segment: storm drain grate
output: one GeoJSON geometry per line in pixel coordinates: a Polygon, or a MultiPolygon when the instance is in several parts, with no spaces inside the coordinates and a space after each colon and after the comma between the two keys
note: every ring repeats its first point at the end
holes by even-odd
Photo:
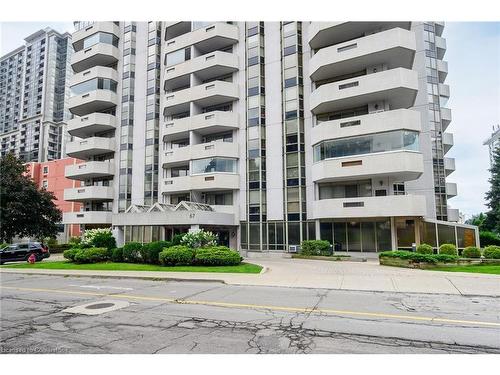
{"type": "Polygon", "coordinates": [[[131,304],[127,301],[111,300],[105,301],[96,301],[77,306],[72,307],[64,310],[62,312],[70,313],[74,314],[91,315],[97,315],[109,312],[123,308],[127,307],[131,304]]]}

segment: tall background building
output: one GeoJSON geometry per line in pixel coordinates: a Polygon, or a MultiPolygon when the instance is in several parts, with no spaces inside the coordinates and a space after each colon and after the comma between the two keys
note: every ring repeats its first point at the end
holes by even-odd
{"type": "Polygon", "coordinates": [[[495,148],[500,147],[500,125],[497,125],[492,127],[492,132],[490,136],[483,144],[488,146],[489,151],[489,155],[490,165],[491,167],[493,164],[493,152],[495,148]]]}
{"type": "Polygon", "coordinates": [[[453,144],[451,134],[446,131],[452,117],[445,104],[450,90],[444,83],[447,68],[443,58],[446,44],[442,36],[443,22],[181,22],[76,22],[73,45],[70,109],[68,155],[87,161],[76,168],[67,166],[66,177],[84,182],[82,187],[65,190],[65,200],[84,203],[82,212],[65,214],[64,221],[89,227],[112,226],[119,243],[169,238],[175,233],[202,228],[217,232],[221,242],[245,252],[287,251],[307,239],[328,239],[341,251],[377,251],[410,247],[415,243],[455,243],[459,247],[477,244],[477,228],[450,222],[458,219],[446,200],[456,194],[456,186],[445,179],[454,169],[454,160],[444,156],[453,144]]]}
{"type": "Polygon", "coordinates": [[[64,157],[65,134],[66,122],[69,117],[67,103],[69,96],[69,77],[72,72],[69,64],[72,52],[71,41],[71,35],[67,33],[61,34],[50,28],[37,31],[25,39],[25,45],[0,58],[0,151],[1,155],[11,151],[15,152],[21,159],[27,162],[34,161],[43,162],[64,157]]]}

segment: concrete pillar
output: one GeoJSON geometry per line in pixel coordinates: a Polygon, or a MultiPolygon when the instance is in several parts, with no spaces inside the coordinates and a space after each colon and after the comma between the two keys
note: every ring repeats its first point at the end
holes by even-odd
{"type": "Polygon", "coordinates": [[[392,217],[390,218],[391,226],[391,241],[392,251],[397,250],[397,233],[395,219],[396,218],[392,217]]]}
{"type": "Polygon", "coordinates": [[[189,230],[190,234],[191,232],[195,232],[200,230],[200,226],[197,224],[193,224],[195,225],[191,225],[189,230]]]}
{"type": "Polygon", "coordinates": [[[415,242],[417,246],[420,245],[421,241],[420,224],[420,220],[416,219],[415,220],[415,242]]]}
{"type": "Polygon", "coordinates": [[[315,220],[315,238],[316,240],[320,240],[320,222],[319,220],[315,220]]]}

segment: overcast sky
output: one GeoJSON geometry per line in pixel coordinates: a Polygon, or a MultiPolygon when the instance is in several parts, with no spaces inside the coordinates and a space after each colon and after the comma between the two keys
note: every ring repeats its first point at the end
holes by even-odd
{"type": "MultiPolygon", "coordinates": [[[[483,146],[483,142],[491,133],[492,126],[500,123],[500,23],[447,22],[443,36],[447,39],[447,51],[444,59],[449,62],[449,72],[446,83],[450,85],[451,97],[447,104],[452,111],[452,122],[446,131],[454,133],[454,145],[447,155],[456,159],[456,171],[449,176],[448,181],[458,183],[458,196],[449,201],[449,206],[459,209],[468,216],[486,210],[484,196],[488,189],[489,167],[487,147],[483,146]]],[[[42,28],[49,26],[61,32],[73,32],[73,22],[9,22],[0,24],[0,55],[4,55],[22,44],[25,37],[42,28]]]]}

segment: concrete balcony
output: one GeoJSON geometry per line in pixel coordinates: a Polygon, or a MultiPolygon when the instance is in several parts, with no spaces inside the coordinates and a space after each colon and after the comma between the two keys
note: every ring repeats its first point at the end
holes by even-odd
{"type": "Polygon", "coordinates": [[[96,78],[106,78],[114,80],[116,82],[120,81],[119,80],[118,74],[116,70],[112,68],[100,66],[96,66],[91,68],[75,74],[71,77],[70,82],[70,86],[74,86],[83,82],[96,78]]]}
{"type": "Polygon", "coordinates": [[[75,164],[66,166],[65,171],[65,177],[69,179],[76,180],[85,180],[93,178],[98,178],[110,176],[113,176],[115,172],[115,165],[113,161],[90,161],[85,163],[75,164]]]}
{"type": "Polygon", "coordinates": [[[310,22],[308,29],[308,41],[311,48],[316,49],[344,42],[357,38],[361,35],[380,29],[387,30],[393,28],[400,28],[408,30],[411,28],[411,22],[390,22],[376,21],[374,22],[310,22]]]}
{"type": "Polygon", "coordinates": [[[206,174],[194,175],[172,178],[165,178],[163,184],[163,193],[172,193],[192,191],[206,191],[229,190],[235,190],[239,189],[239,181],[240,179],[239,174],[221,173],[208,173],[206,174]]]}
{"type": "Polygon", "coordinates": [[[239,89],[238,84],[224,81],[215,81],[167,94],[166,93],[164,102],[165,104],[164,116],[189,110],[189,103],[193,102],[202,107],[211,106],[226,103],[226,102],[238,100],[239,96],[239,89]]]}
{"type": "Polygon", "coordinates": [[[456,196],[457,196],[457,184],[455,183],[446,182],[446,194],[448,199],[452,198],[456,196]]]}
{"type": "Polygon", "coordinates": [[[202,81],[206,81],[213,78],[230,74],[238,70],[238,57],[236,54],[219,51],[215,51],[195,58],[173,66],[167,67],[165,71],[165,89],[168,90],[183,86],[189,83],[189,75],[193,73],[202,81]]]}
{"type": "Polygon", "coordinates": [[[109,186],[81,186],[83,187],[66,189],[64,191],[64,200],[67,201],[85,202],[92,201],[109,201],[113,200],[113,187],[109,186]]]}
{"type": "Polygon", "coordinates": [[[166,41],[164,53],[168,53],[194,45],[201,53],[206,53],[225,48],[237,43],[239,39],[239,33],[238,26],[222,22],[217,22],[212,25],[207,26],[181,35],[175,38],[166,41]]]}
{"type": "Polygon", "coordinates": [[[102,32],[112,34],[118,37],[120,36],[120,27],[113,22],[108,21],[101,22],[97,21],[92,24],[84,28],[74,32],[72,35],[72,43],[76,52],[82,49],[84,44],[84,40],[90,36],[98,32],[102,32]]]}
{"type": "Polygon", "coordinates": [[[453,222],[458,222],[460,219],[460,213],[458,209],[456,209],[448,207],[447,210],[448,221],[453,222]]]}
{"type": "Polygon", "coordinates": [[[63,224],[112,224],[112,219],[113,213],[109,211],[83,211],[79,212],[71,212],[63,213],[63,224]]]}
{"type": "Polygon", "coordinates": [[[215,111],[169,121],[165,123],[164,136],[167,136],[170,140],[185,138],[189,137],[189,131],[195,131],[200,134],[218,133],[239,128],[239,118],[238,114],[234,112],[215,111]]]}
{"type": "Polygon", "coordinates": [[[326,121],[311,128],[311,144],[314,145],[325,140],[356,136],[360,135],[404,129],[417,131],[421,131],[421,120],[419,112],[407,109],[398,109],[398,110],[378,112],[365,115],[336,120],[326,121]]]}
{"type": "Polygon", "coordinates": [[[454,144],[454,138],[452,133],[448,133],[446,132],[442,134],[442,141],[444,150],[444,154],[446,154],[451,148],[454,144]]]}
{"type": "Polygon", "coordinates": [[[452,119],[451,109],[443,107],[440,108],[442,127],[443,131],[445,131],[449,125],[451,123],[452,119]]]}
{"type": "Polygon", "coordinates": [[[80,95],[70,97],[68,106],[71,113],[77,116],[84,116],[88,114],[105,110],[117,106],[118,102],[118,96],[114,91],[99,89],[80,95]]]}
{"type": "Polygon", "coordinates": [[[312,92],[310,101],[311,109],[314,114],[318,114],[330,112],[347,108],[351,108],[364,105],[370,102],[385,101],[391,109],[408,108],[414,104],[418,88],[418,73],[412,70],[401,68],[397,68],[380,72],[322,85],[312,92]]]}
{"type": "Polygon", "coordinates": [[[115,138],[92,137],[83,140],[79,140],[67,143],[66,148],[66,152],[69,157],[73,157],[79,159],[87,159],[91,156],[100,155],[108,153],[111,153],[115,151],[115,138]]]}
{"type": "Polygon", "coordinates": [[[78,73],[93,67],[96,66],[109,66],[117,63],[120,56],[119,49],[112,45],[104,43],[100,43],[74,53],[71,58],[71,65],[74,73],[78,73]]]}
{"type": "Polygon", "coordinates": [[[437,58],[438,60],[442,60],[443,59],[447,48],[446,39],[439,36],[435,36],[435,42],[437,53],[437,58]]]}
{"type": "Polygon", "coordinates": [[[415,36],[414,32],[398,28],[392,29],[373,34],[321,49],[310,59],[310,76],[313,81],[321,80],[337,76],[364,69],[368,66],[383,64],[387,64],[388,69],[393,69],[399,67],[403,67],[408,69],[412,68],[416,45],[415,36]]]}
{"type": "Polygon", "coordinates": [[[315,200],[313,203],[313,219],[325,219],[336,218],[343,219],[366,218],[389,217],[422,217],[426,215],[426,203],[425,196],[415,195],[394,195],[390,196],[349,198],[315,200]]]}
{"type": "Polygon", "coordinates": [[[311,172],[313,182],[321,182],[338,181],[368,178],[391,177],[399,181],[408,181],[415,180],[420,177],[424,170],[423,157],[421,153],[410,151],[391,151],[393,152],[378,153],[328,159],[313,163],[311,172]]]}
{"type": "Polygon", "coordinates": [[[437,66],[439,82],[442,83],[444,83],[448,73],[448,62],[446,61],[441,60],[437,60],[437,66]]]}
{"type": "Polygon", "coordinates": [[[448,176],[455,171],[455,159],[453,158],[446,157],[443,159],[444,163],[444,167],[446,176],[448,176]]]}
{"type": "Polygon", "coordinates": [[[440,83],[438,86],[439,88],[439,95],[442,97],[449,98],[450,96],[450,89],[449,85],[440,83]]]}
{"type": "Polygon", "coordinates": [[[239,158],[239,147],[237,142],[213,142],[207,143],[186,146],[186,147],[177,148],[165,151],[163,159],[163,167],[165,168],[177,165],[183,165],[190,160],[216,157],[239,158]]]}
{"type": "Polygon", "coordinates": [[[102,113],[94,113],[81,117],[76,117],[68,121],[68,127],[67,129],[69,134],[75,137],[84,138],[90,137],[96,133],[116,129],[116,117],[113,115],[102,113]]]}
{"type": "Polygon", "coordinates": [[[434,23],[435,29],[435,33],[437,36],[441,36],[444,30],[445,24],[445,22],[443,21],[435,21],[434,23]]]}

